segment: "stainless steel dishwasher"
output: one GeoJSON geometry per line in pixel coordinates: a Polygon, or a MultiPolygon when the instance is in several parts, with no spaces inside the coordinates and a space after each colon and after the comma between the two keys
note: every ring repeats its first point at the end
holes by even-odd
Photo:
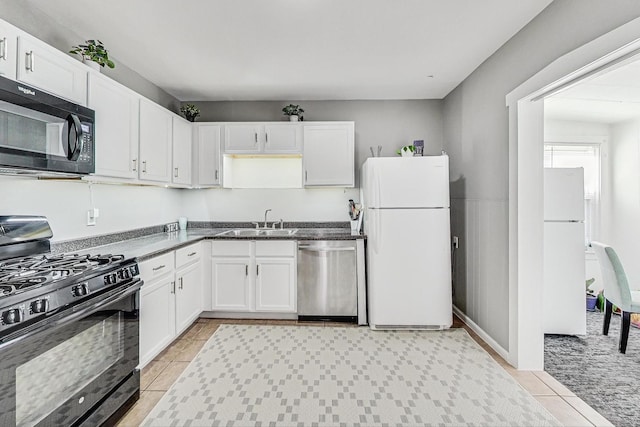
{"type": "Polygon", "coordinates": [[[358,289],[357,246],[355,240],[330,240],[326,241],[318,240],[298,241],[297,276],[297,297],[298,319],[303,320],[319,320],[356,322],[358,318],[358,289]]]}

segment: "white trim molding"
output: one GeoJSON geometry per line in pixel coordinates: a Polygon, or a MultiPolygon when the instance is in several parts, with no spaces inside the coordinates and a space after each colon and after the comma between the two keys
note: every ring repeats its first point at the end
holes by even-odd
{"type": "Polygon", "coordinates": [[[541,312],[539,308],[543,261],[543,241],[542,182],[544,130],[543,103],[544,98],[574,85],[584,78],[604,72],[610,67],[622,64],[640,57],[640,18],[637,18],[557,59],[508,94],[505,99],[509,112],[509,314],[509,362],[520,370],[542,370],[544,366],[544,341],[541,312]]]}

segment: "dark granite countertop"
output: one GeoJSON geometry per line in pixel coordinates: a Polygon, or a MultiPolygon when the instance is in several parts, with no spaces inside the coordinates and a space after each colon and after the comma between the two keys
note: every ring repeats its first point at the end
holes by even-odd
{"type": "Polygon", "coordinates": [[[223,232],[241,227],[208,228],[198,227],[176,232],[161,232],[101,245],[95,245],[82,248],[73,247],[69,241],[70,249],[66,251],[64,244],[59,244],[56,252],[99,253],[123,254],[126,258],[136,258],[140,262],[205,239],[224,240],[347,240],[365,239],[365,235],[351,235],[349,228],[323,228],[301,227],[294,234],[287,236],[247,236],[219,235],[223,232]]]}

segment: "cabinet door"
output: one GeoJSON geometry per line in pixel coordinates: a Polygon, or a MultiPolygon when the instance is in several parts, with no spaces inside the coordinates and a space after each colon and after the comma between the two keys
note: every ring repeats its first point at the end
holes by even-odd
{"type": "Polygon", "coordinates": [[[180,334],[196,320],[202,311],[202,287],[201,262],[199,261],[176,272],[176,335],[180,334]]]}
{"type": "Polygon", "coordinates": [[[139,324],[140,346],[140,368],[149,362],[172,341],[176,335],[175,326],[175,298],[173,273],[151,281],[145,282],[140,292],[140,320],[139,324]]]}
{"type": "Polygon", "coordinates": [[[138,133],[139,97],[133,92],[112,80],[97,73],[91,73],[89,77],[88,106],[95,111],[96,116],[95,131],[95,139],[96,175],[125,178],[137,178],[138,133]]]}
{"type": "Polygon", "coordinates": [[[154,103],[145,99],[140,99],[140,172],[139,177],[143,180],[166,182],[171,182],[171,175],[170,171],[171,165],[172,116],[169,111],[154,103]]]}
{"type": "Polygon", "coordinates": [[[251,258],[212,258],[212,309],[224,311],[251,311],[251,289],[250,276],[251,258]]]}
{"type": "Polygon", "coordinates": [[[262,126],[254,124],[240,124],[236,125],[225,125],[225,153],[256,153],[261,151],[262,147],[262,126]]]}
{"type": "Polygon", "coordinates": [[[88,67],[76,60],[39,40],[27,35],[20,35],[18,39],[17,80],[44,90],[82,105],[87,105],[87,81],[88,67]]]}
{"type": "Polygon", "coordinates": [[[219,186],[221,183],[221,158],[220,153],[221,131],[221,126],[217,125],[198,125],[197,130],[197,163],[198,167],[197,178],[198,176],[197,185],[206,185],[219,186]]]}
{"type": "Polygon", "coordinates": [[[317,125],[304,126],[303,158],[304,178],[304,186],[334,186],[353,187],[355,182],[354,177],[354,126],[352,122],[345,124],[317,125]]]}
{"type": "Polygon", "coordinates": [[[16,79],[17,38],[19,34],[19,30],[4,21],[0,20],[0,76],[14,80],[16,79]]]}
{"type": "Polygon", "coordinates": [[[173,152],[173,165],[172,182],[177,184],[192,185],[192,170],[191,166],[192,152],[192,125],[187,121],[174,116],[173,119],[173,136],[172,140],[173,152]]]}
{"type": "Polygon", "coordinates": [[[302,149],[301,139],[301,126],[296,123],[291,124],[288,123],[284,124],[268,124],[264,125],[265,133],[264,153],[301,153],[302,149]]]}
{"type": "Polygon", "coordinates": [[[296,312],[296,295],[295,266],[293,258],[256,258],[256,311],[292,312],[296,312]]]}

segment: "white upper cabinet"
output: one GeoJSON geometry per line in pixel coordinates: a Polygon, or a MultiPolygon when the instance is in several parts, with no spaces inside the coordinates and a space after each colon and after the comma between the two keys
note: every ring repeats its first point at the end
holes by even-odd
{"type": "Polygon", "coordinates": [[[225,125],[225,153],[253,153],[260,152],[262,148],[262,139],[261,135],[263,126],[259,124],[229,124],[225,125]]]}
{"type": "Polygon", "coordinates": [[[0,21],[0,76],[14,80],[16,79],[17,40],[20,32],[17,28],[1,20],[0,21]]]}
{"type": "Polygon", "coordinates": [[[297,123],[244,123],[240,124],[225,124],[225,138],[224,149],[225,153],[234,154],[275,154],[300,153],[302,145],[302,134],[300,125],[297,123]]]}
{"type": "Polygon", "coordinates": [[[139,177],[142,180],[156,181],[169,183],[171,180],[171,161],[172,133],[172,113],[160,106],[144,98],[140,100],[140,128],[139,132],[140,136],[139,177]]]}
{"type": "Polygon", "coordinates": [[[18,37],[17,80],[46,91],[81,105],[87,105],[87,78],[88,68],[83,64],[58,50],[31,36],[23,34],[18,37]]]}
{"type": "Polygon", "coordinates": [[[354,165],[354,123],[350,122],[325,124],[304,125],[303,136],[304,140],[303,157],[303,182],[305,187],[320,186],[332,186],[351,187],[355,186],[354,165]]]}
{"type": "Polygon", "coordinates": [[[136,179],[138,172],[138,157],[139,119],[139,96],[134,92],[108,78],[97,73],[89,73],[88,107],[95,110],[96,117],[95,128],[95,151],[96,167],[95,174],[101,176],[136,179]]]}
{"type": "Polygon", "coordinates": [[[192,185],[192,170],[191,166],[192,158],[192,127],[191,123],[177,116],[173,116],[173,159],[172,180],[173,184],[192,185]]]}
{"type": "Polygon", "coordinates": [[[300,153],[302,148],[302,137],[301,126],[297,124],[282,123],[284,124],[264,124],[264,134],[265,138],[263,151],[266,153],[300,153]]]}
{"type": "Polygon", "coordinates": [[[193,163],[198,168],[196,173],[197,179],[196,185],[203,186],[219,186],[221,183],[221,158],[220,154],[221,146],[221,136],[222,128],[220,125],[198,124],[195,128],[196,149],[194,155],[193,163]]]}

